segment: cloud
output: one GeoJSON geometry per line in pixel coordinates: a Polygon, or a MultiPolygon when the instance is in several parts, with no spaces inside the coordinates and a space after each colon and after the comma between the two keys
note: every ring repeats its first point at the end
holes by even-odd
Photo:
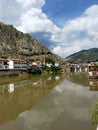
{"type": "MultiPolygon", "coordinates": [[[[57,33],[60,29],[55,25],[54,24],[47,16],[43,11],[42,13],[42,7],[45,3],[45,0],[13,0],[15,1],[9,0],[7,3],[7,0],[1,0],[0,3],[1,7],[0,5],[0,19],[4,22],[9,23],[7,24],[12,24],[19,30],[24,32],[25,33],[30,33],[35,35],[36,34],[37,38],[40,40],[38,36],[40,36],[42,34],[44,34],[43,38],[46,38],[46,40],[41,40],[44,41],[49,41],[50,43],[51,39],[52,34],[53,34],[57,33]],[[5,8],[5,10],[2,9],[5,8]],[[37,35],[38,32],[39,35],[37,35]],[[47,35],[49,35],[49,36],[45,36],[47,35]],[[45,34],[46,32],[46,35],[45,34]]],[[[52,46],[51,44],[50,46],[52,46]]]]}
{"type": "Polygon", "coordinates": [[[15,24],[17,20],[18,20],[21,15],[21,8],[19,4],[18,5],[17,1],[13,0],[8,0],[10,1],[5,0],[1,0],[0,3],[0,20],[2,20],[4,22],[12,24],[15,24]]]}
{"type": "Polygon", "coordinates": [[[42,12],[42,9],[41,9],[44,4],[45,4],[45,0],[32,0],[34,1],[30,0],[27,1],[25,0],[16,0],[23,6],[21,7],[25,10],[24,12],[21,16],[19,20],[20,20],[19,25],[20,26],[17,26],[18,29],[24,32],[30,32],[28,33],[35,32],[51,32],[51,33],[56,31],[56,33],[58,29],[59,31],[59,29],[56,25],[55,26],[51,20],[49,20],[46,14],[42,12]],[[26,3],[24,2],[26,1],[26,3]]]}
{"type": "MultiPolygon", "coordinates": [[[[70,54],[83,49],[88,49],[94,47],[98,47],[98,27],[97,29],[98,25],[98,5],[94,5],[90,7],[86,10],[85,11],[82,16],[79,17],[75,19],[67,21],[64,26],[62,30],[60,31],[62,31],[61,36],[59,36],[60,37],[60,41],[61,43],[54,48],[53,51],[54,53],[58,53],[58,55],[60,51],[62,53],[59,54],[64,57],[69,55],[70,54]],[[65,43],[65,47],[64,45],[65,43]],[[61,51],[59,50],[63,50],[61,51]]],[[[52,36],[52,40],[58,41],[58,36],[58,34],[54,35],[56,36],[52,36]]]]}
{"type": "Polygon", "coordinates": [[[22,6],[28,8],[26,7],[30,7],[33,8],[31,7],[36,8],[40,8],[45,4],[45,0],[32,0],[34,1],[30,0],[17,0],[17,2],[19,2],[22,6]]]}
{"type": "Polygon", "coordinates": [[[44,13],[42,13],[41,9],[33,8],[26,13],[27,14],[22,15],[20,19],[21,23],[20,26],[17,27],[18,29],[23,31],[26,32],[51,32],[52,34],[52,32],[57,30],[57,27],[54,26],[52,22],[53,21],[50,21],[44,13]]]}
{"type": "Polygon", "coordinates": [[[95,5],[91,6],[85,10],[81,16],[74,19],[72,19],[65,21],[65,24],[63,23],[64,26],[61,28],[55,25],[42,10],[42,8],[45,4],[45,0],[13,0],[15,1],[9,0],[10,1],[5,0],[1,0],[0,3],[0,19],[4,22],[8,23],[9,24],[13,24],[17,29],[26,33],[30,33],[40,40],[43,41],[45,41],[45,43],[49,48],[53,52],[60,55],[60,56],[64,57],[68,56],[68,55],[81,50],[83,49],[87,49],[93,47],[98,47],[98,5],[95,5]],[[48,44],[49,42],[49,46],[48,44]]]}

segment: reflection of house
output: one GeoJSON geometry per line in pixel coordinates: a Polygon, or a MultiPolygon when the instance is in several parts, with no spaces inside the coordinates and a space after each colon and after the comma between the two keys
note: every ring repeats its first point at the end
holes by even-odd
{"type": "Polygon", "coordinates": [[[14,92],[14,84],[12,83],[10,85],[9,83],[8,89],[9,94],[10,93],[14,92]]]}
{"type": "Polygon", "coordinates": [[[93,81],[89,81],[90,89],[90,90],[97,91],[98,91],[98,81],[96,80],[91,80],[93,81]]]}
{"type": "Polygon", "coordinates": [[[94,78],[98,79],[98,66],[96,66],[92,65],[94,66],[89,66],[89,70],[88,74],[89,78],[94,78]]]}
{"type": "Polygon", "coordinates": [[[16,59],[12,58],[6,59],[0,58],[0,70],[27,70],[27,65],[26,61],[25,61],[22,59],[16,59]]]}

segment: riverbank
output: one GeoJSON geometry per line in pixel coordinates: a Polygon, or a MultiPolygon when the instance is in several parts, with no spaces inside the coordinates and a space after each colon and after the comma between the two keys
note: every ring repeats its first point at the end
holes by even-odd
{"type": "Polygon", "coordinates": [[[0,71],[0,85],[7,84],[12,83],[10,82],[15,82],[27,79],[29,76],[29,74],[24,72],[25,73],[5,73],[3,74],[2,72],[2,75],[0,71]]]}
{"type": "Polygon", "coordinates": [[[21,74],[28,73],[24,71],[20,71],[10,70],[3,70],[1,71],[0,72],[0,77],[7,76],[17,76],[21,74]]]}

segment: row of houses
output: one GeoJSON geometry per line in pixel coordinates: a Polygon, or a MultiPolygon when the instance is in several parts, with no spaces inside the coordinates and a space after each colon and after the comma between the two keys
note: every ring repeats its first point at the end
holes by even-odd
{"type": "Polygon", "coordinates": [[[26,61],[22,59],[8,58],[9,59],[0,58],[0,70],[27,70],[27,62],[26,61]]]}
{"type": "MultiPolygon", "coordinates": [[[[40,62],[42,61],[37,61],[30,63],[26,63],[28,62],[23,59],[11,58],[6,59],[2,58],[0,58],[0,70],[21,70],[25,71],[32,66],[42,67],[40,66],[45,65],[48,67],[51,67],[52,65],[51,63],[46,63],[44,64],[40,62]]],[[[59,63],[55,63],[54,65],[57,66],[59,66],[59,63]]]]}

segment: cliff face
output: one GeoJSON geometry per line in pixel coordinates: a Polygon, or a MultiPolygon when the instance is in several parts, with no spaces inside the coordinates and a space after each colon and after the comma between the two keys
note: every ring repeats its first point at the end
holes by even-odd
{"type": "Polygon", "coordinates": [[[25,34],[21,32],[16,30],[13,26],[5,24],[1,22],[0,23],[0,53],[1,57],[10,57],[25,58],[30,60],[35,59],[42,59],[43,56],[50,57],[50,58],[54,58],[56,60],[62,60],[61,57],[58,56],[51,53],[45,46],[40,43],[35,39],[30,36],[29,34],[25,34]]]}

